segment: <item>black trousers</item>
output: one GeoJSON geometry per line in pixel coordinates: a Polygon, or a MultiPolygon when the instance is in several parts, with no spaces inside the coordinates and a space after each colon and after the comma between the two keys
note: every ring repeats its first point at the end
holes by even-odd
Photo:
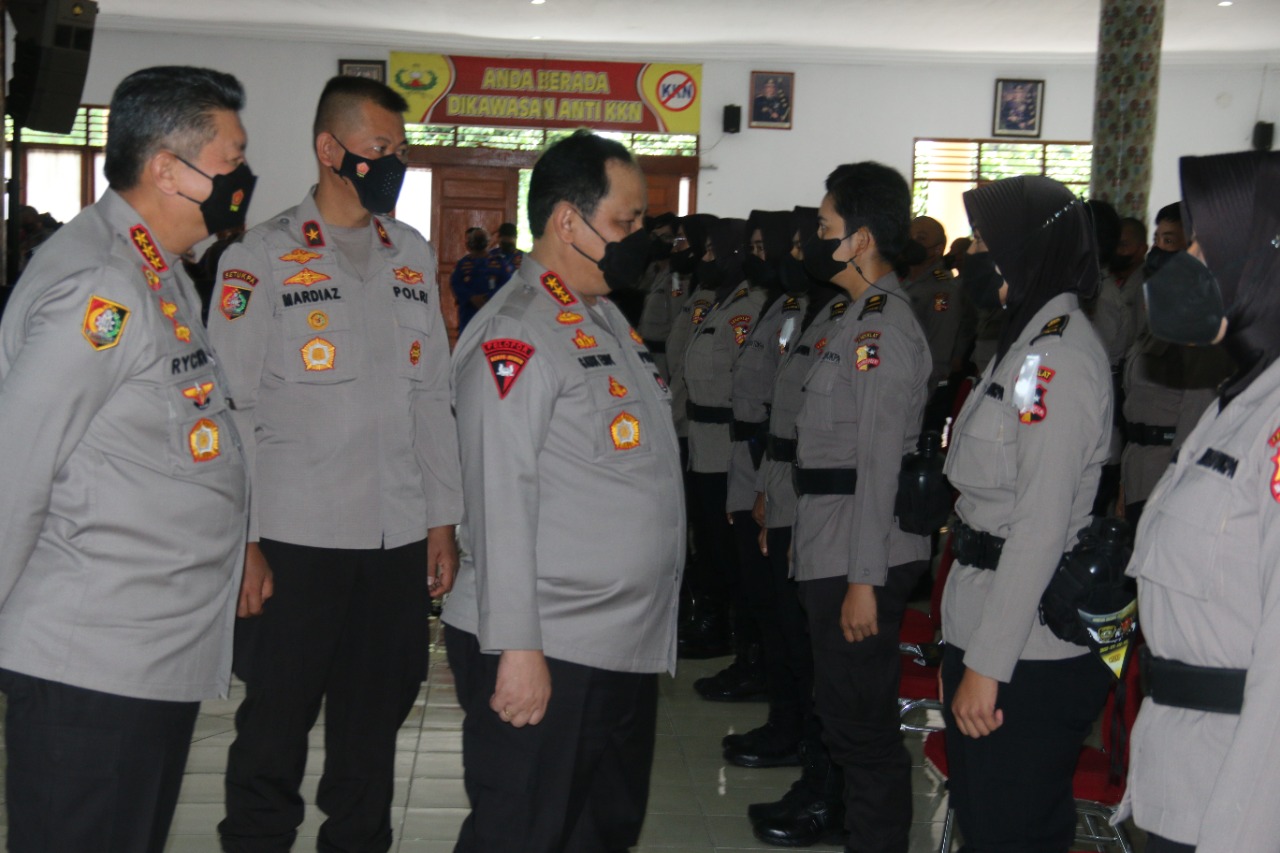
{"type": "Polygon", "coordinates": [[[951,714],[951,701],[964,673],[963,649],[947,645],[942,665],[950,803],[955,810],[959,829],[969,853],[1066,853],[1072,845],[1076,816],[1071,782],[1083,742],[1100,713],[1113,678],[1104,665],[1091,654],[1057,661],[1019,661],[1008,684],[1000,683],[996,707],[1003,711],[1003,725],[990,735],[975,739],[960,733],[951,714]]]}
{"type": "Polygon", "coordinates": [[[445,626],[445,643],[460,703],[466,714],[463,726],[464,782],[472,810],[461,827],[454,853],[624,853],[637,842],[645,814],[655,739],[657,698],[657,675],[614,672],[547,658],[553,688],[546,713],[540,724],[516,728],[504,722],[488,705],[495,688],[499,656],[482,654],[475,635],[445,626]]]}
{"type": "Polygon", "coordinates": [[[758,538],[760,529],[749,511],[732,512],[733,523],[731,530],[735,545],[734,573],[731,580],[732,601],[739,615],[738,631],[744,634],[743,640],[750,642],[759,642],[772,617],[770,567],[767,559],[760,551],[758,538]]]}
{"type": "Polygon", "coordinates": [[[289,851],[305,811],[299,790],[306,763],[309,732],[325,702],[325,762],[315,804],[327,815],[316,845],[321,853],[384,853],[392,844],[390,818],[397,732],[413,705],[426,674],[429,606],[425,541],[393,549],[365,550],[322,549],[265,540],[259,544],[274,573],[274,594],[260,616],[237,623],[236,673],[246,681],[247,694],[236,714],[236,739],[230,749],[226,779],[226,818],[218,825],[224,852],[289,851]]]}
{"type": "Polygon", "coordinates": [[[770,720],[781,727],[800,733],[813,714],[813,653],[806,614],[801,604],[798,584],[790,578],[788,553],[792,532],[790,527],[769,528],[766,533],[769,554],[767,558],[767,583],[762,604],[757,614],[757,621],[761,628],[764,669],[768,695],[770,720]]]}
{"type": "Polygon", "coordinates": [[[1153,834],[1149,834],[1146,847],[1146,853],[1195,853],[1196,846],[1173,841],[1153,834]]]}
{"type": "Polygon", "coordinates": [[[199,703],[137,699],[76,687],[0,669],[0,689],[8,696],[5,720],[8,850],[12,853],[160,853],[164,848],[180,787],[199,703]]]}
{"type": "Polygon", "coordinates": [[[848,847],[861,853],[906,853],[912,815],[911,762],[899,725],[898,703],[900,672],[899,634],[908,594],[929,565],[926,560],[890,568],[885,585],[876,589],[879,634],[858,642],[847,643],[840,628],[840,610],[849,585],[845,577],[800,582],[801,598],[808,617],[814,662],[814,701],[831,759],[844,770],[845,827],[848,831],[848,847]]]}

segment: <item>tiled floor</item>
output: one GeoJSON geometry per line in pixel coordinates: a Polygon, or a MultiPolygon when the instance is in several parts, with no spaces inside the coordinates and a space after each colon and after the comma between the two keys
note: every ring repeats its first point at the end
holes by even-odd
{"type": "MultiPolygon", "coordinates": [[[[763,721],[765,706],[759,703],[728,705],[698,700],[691,687],[692,680],[718,670],[722,661],[682,661],[676,679],[662,677],[657,739],[649,812],[636,853],[711,853],[715,851],[778,850],[755,841],[744,812],[749,803],[777,799],[799,772],[793,768],[753,770],[728,765],[720,756],[719,739],[728,732],[748,730],[763,721]]],[[[468,807],[462,784],[460,713],[442,648],[433,648],[430,677],[399,737],[393,822],[398,853],[448,853],[468,807]]],[[[233,733],[233,715],[244,688],[236,684],[229,699],[207,702],[202,706],[166,853],[218,853],[215,825],[222,816],[222,774],[233,733]]],[[[911,831],[911,853],[937,850],[946,802],[936,780],[920,765],[913,771],[916,822],[911,831]]],[[[322,815],[309,805],[295,850],[312,850],[322,815]]],[[[322,763],[323,717],[312,734],[309,770],[317,772],[322,763]]],[[[306,776],[303,795],[313,800],[319,775],[306,776]]],[[[921,765],[919,736],[908,736],[908,747],[921,765]]],[[[839,851],[840,847],[816,846],[814,851],[839,851]]]]}

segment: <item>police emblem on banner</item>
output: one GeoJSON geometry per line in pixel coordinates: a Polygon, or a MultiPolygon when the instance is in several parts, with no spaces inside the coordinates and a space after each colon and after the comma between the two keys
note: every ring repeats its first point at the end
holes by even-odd
{"type": "Polygon", "coordinates": [[[252,290],[224,283],[219,302],[221,311],[228,320],[236,320],[243,316],[247,309],[252,294],[252,290]]]}
{"type": "Polygon", "coordinates": [[[316,337],[307,342],[300,350],[306,371],[323,371],[333,369],[336,355],[336,350],[332,343],[320,337],[316,337]]]}
{"type": "Polygon", "coordinates": [[[637,418],[624,411],[617,416],[610,424],[610,433],[612,442],[616,450],[630,450],[639,446],[641,439],[640,424],[637,418]]]}
{"type": "Polygon", "coordinates": [[[483,342],[482,350],[487,358],[499,393],[500,399],[504,399],[513,387],[520,373],[528,363],[535,351],[534,347],[518,339],[497,339],[483,342]]]}
{"type": "Polygon", "coordinates": [[[82,329],[82,334],[95,350],[104,350],[115,346],[120,340],[131,312],[124,305],[92,295],[87,306],[82,329]]]}
{"type": "Polygon", "coordinates": [[[220,441],[218,425],[210,419],[202,418],[195,423],[188,435],[188,444],[191,455],[195,462],[206,462],[217,458],[220,454],[220,441]]]}

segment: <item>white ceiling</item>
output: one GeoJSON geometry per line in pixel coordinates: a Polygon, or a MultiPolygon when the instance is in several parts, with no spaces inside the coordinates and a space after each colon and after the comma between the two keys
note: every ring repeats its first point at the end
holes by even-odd
{"type": "MultiPolygon", "coordinates": [[[[462,52],[613,54],[630,51],[655,58],[759,58],[777,56],[818,61],[846,61],[907,53],[938,54],[1090,56],[1096,49],[1100,0],[546,0],[541,6],[517,0],[100,0],[99,28],[235,34],[294,40],[319,40],[462,52]]],[[[1228,8],[1218,7],[1218,0],[1165,0],[1165,54],[1262,53],[1280,56],[1280,0],[1237,0],[1228,8]]]]}

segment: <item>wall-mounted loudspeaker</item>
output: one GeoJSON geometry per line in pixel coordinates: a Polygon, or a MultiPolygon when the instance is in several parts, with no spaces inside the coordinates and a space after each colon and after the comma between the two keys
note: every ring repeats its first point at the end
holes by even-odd
{"type": "Polygon", "coordinates": [[[741,129],[741,122],[742,110],[741,106],[735,105],[727,105],[724,107],[723,120],[723,132],[728,134],[739,133],[741,129]]]}
{"type": "Polygon", "coordinates": [[[16,126],[54,133],[70,133],[79,107],[88,66],[98,5],[94,0],[11,0],[6,6],[16,29],[13,69],[5,110],[14,118],[16,126]]]}
{"type": "Polygon", "coordinates": [[[1267,152],[1272,150],[1273,144],[1275,126],[1273,122],[1269,122],[1257,121],[1253,129],[1252,142],[1253,149],[1260,152],[1267,152]]]}

